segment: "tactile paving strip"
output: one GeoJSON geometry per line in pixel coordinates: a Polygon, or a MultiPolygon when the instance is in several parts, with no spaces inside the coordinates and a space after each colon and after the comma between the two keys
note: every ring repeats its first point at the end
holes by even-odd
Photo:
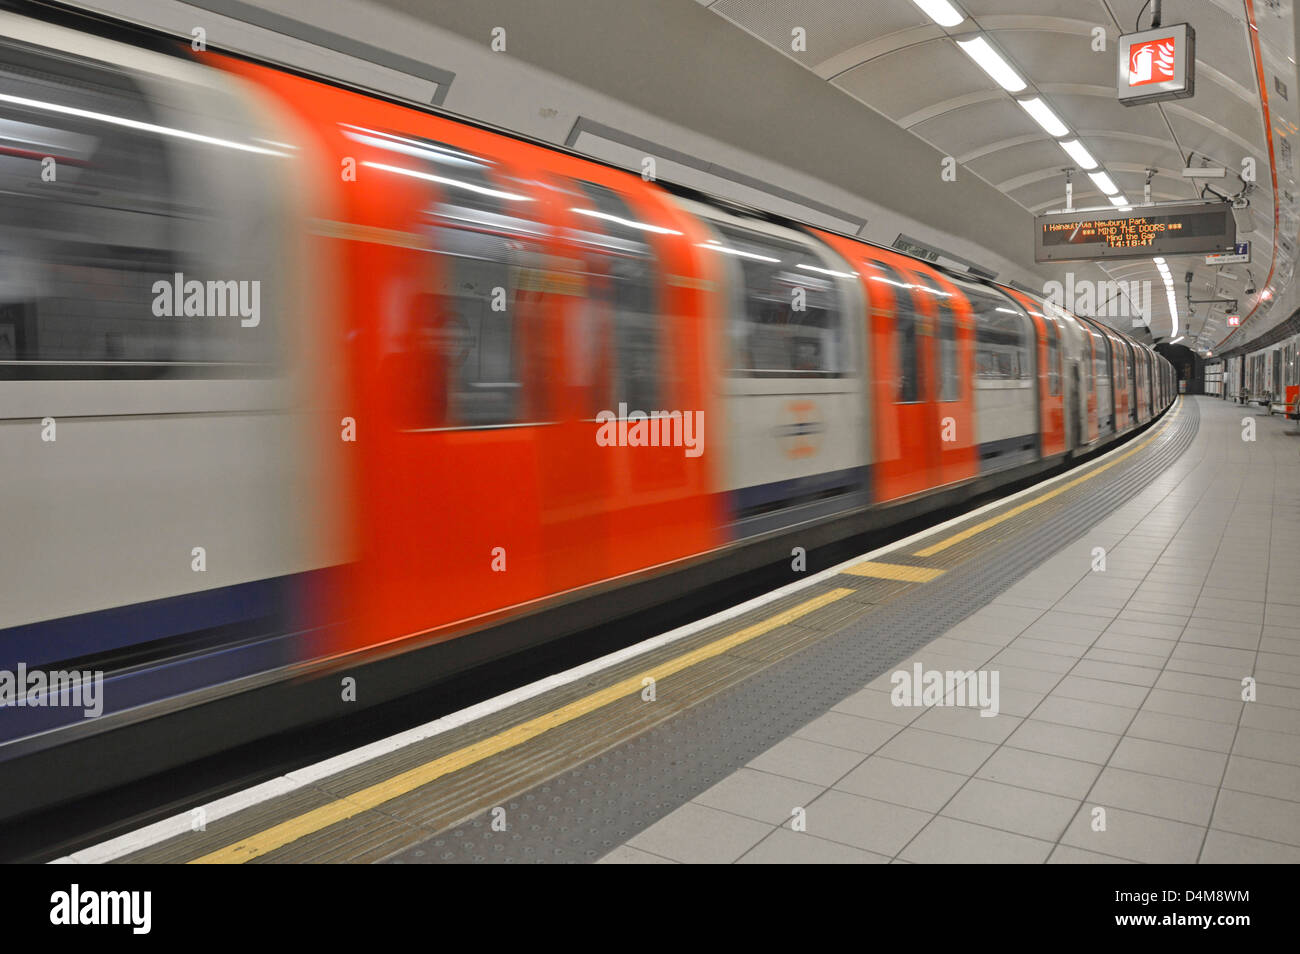
{"type": "MultiPolygon", "coordinates": [[[[798,622],[816,633],[737,685],[709,694],[690,708],[499,805],[505,809],[506,831],[492,831],[492,817],[486,811],[387,858],[396,863],[482,862],[593,862],[827,711],[985,605],[1059,549],[1074,541],[1137,493],[1181,455],[1196,435],[1200,416],[1195,402],[1183,402],[1176,416],[1150,445],[1104,474],[947,549],[930,561],[947,571],[940,579],[916,587],[843,575],[836,578],[861,591],[873,586],[890,587],[874,598],[856,592],[848,601],[872,603],[871,612],[835,631],[836,621],[853,616],[835,603],[798,622]]],[[[923,542],[897,558],[908,561],[923,542]]]]}

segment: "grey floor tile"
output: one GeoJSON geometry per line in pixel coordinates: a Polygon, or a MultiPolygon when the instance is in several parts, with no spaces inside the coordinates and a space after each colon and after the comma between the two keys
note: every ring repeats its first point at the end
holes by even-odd
{"type": "Polygon", "coordinates": [[[1158,624],[1127,619],[1117,619],[1108,627],[1103,635],[1128,635],[1146,638],[1173,641],[1178,639],[1184,627],[1180,624],[1158,624]]]}
{"type": "Polygon", "coordinates": [[[835,788],[857,795],[902,805],[931,813],[937,812],[966,781],[968,776],[929,767],[877,756],[869,758],[836,784],[835,788]]]}
{"type": "Polygon", "coordinates": [[[1235,725],[1190,718],[1142,709],[1136,716],[1128,732],[1130,736],[1198,748],[1204,748],[1222,752],[1229,752],[1237,730],[1235,725]]]}
{"type": "Polygon", "coordinates": [[[1074,798],[1083,798],[1101,771],[1100,765],[1054,755],[1003,746],[979,770],[977,777],[1037,791],[1074,798]]]}
{"type": "Polygon", "coordinates": [[[891,861],[888,856],[866,851],[852,846],[816,837],[805,832],[796,832],[782,828],[775,831],[739,859],[738,864],[882,864],[891,861]]]}
{"type": "Polygon", "coordinates": [[[1227,771],[1223,781],[1224,788],[1293,801],[1300,801],[1300,766],[1260,760],[1234,754],[1229,759],[1227,771]]]}
{"type": "Polygon", "coordinates": [[[1148,687],[1144,686],[1088,678],[1075,675],[1068,675],[1053,690],[1053,695],[1102,703],[1117,706],[1133,708],[1140,706],[1148,693],[1148,687]]]}
{"type": "Polygon", "coordinates": [[[776,825],[791,818],[794,809],[805,807],[824,791],[824,786],[804,782],[783,776],[742,768],[695,797],[695,803],[776,825]]]}
{"type": "Polygon", "coordinates": [[[1088,637],[1073,643],[1065,640],[1052,640],[1023,634],[1015,640],[1010,649],[1060,656],[1066,659],[1076,660],[1083,657],[1090,647],[1095,637],[1088,637]]]}
{"type": "Polygon", "coordinates": [[[1300,864],[1300,847],[1277,843],[1212,828],[1207,835],[1200,859],[1203,864],[1300,864]]]}
{"type": "Polygon", "coordinates": [[[988,663],[989,668],[1016,667],[1035,670],[1062,675],[1069,671],[1076,664],[1072,658],[1051,653],[1036,652],[1017,648],[1015,643],[1008,648],[1002,651],[988,663]]]}
{"type": "Polygon", "coordinates": [[[890,693],[864,689],[839,702],[833,707],[833,711],[846,713],[853,716],[901,725],[907,725],[919,718],[924,709],[920,707],[897,706],[893,703],[890,693]]]}
{"type": "Polygon", "coordinates": [[[1118,734],[1122,734],[1137,713],[1137,709],[1065,697],[1053,692],[1032,714],[1033,719],[1118,734]]]}
{"type": "Polygon", "coordinates": [[[890,856],[895,855],[933,816],[929,813],[832,789],[816,799],[808,808],[806,821],[808,834],[890,856]]]}
{"type": "Polygon", "coordinates": [[[876,720],[863,718],[832,710],[801,728],[795,733],[797,737],[847,749],[868,755],[884,744],[900,730],[901,726],[876,720]]]}
{"type": "Polygon", "coordinates": [[[1175,647],[1174,641],[1160,638],[1107,632],[1097,639],[1096,648],[1106,650],[1139,654],[1164,659],[1172,653],[1175,647]]]}
{"type": "Polygon", "coordinates": [[[1232,750],[1233,754],[1293,765],[1300,765],[1300,736],[1293,734],[1242,726],[1238,731],[1232,750]]]}
{"type": "Polygon", "coordinates": [[[1254,729],[1261,729],[1288,734],[1300,734],[1300,710],[1279,706],[1272,706],[1257,701],[1240,704],[1241,713],[1240,722],[1242,726],[1254,729]]]}
{"type": "Polygon", "coordinates": [[[1212,827],[1221,830],[1296,846],[1300,846],[1300,802],[1226,789],[1221,792],[1214,811],[1212,827]]]}
{"type": "Polygon", "coordinates": [[[1082,660],[1071,671],[1072,675],[1150,687],[1154,684],[1160,673],[1160,669],[1089,660],[1082,660]]]}
{"type": "Polygon", "coordinates": [[[942,815],[1054,842],[1060,837],[1080,804],[1079,800],[999,783],[975,777],[959,791],[942,811],[942,815]]]}
{"type": "Polygon", "coordinates": [[[1170,656],[1172,661],[1192,660],[1219,664],[1230,667],[1237,672],[1249,672],[1255,661],[1256,655],[1255,650],[1239,649],[1192,642],[1179,642],[1170,656]]]}
{"type": "Polygon", "coordinates": [[[1062,839],[1062,844],[1145,863],[1191,864],[1197,860],[1205,827],[1115,808],[1105,808],[1105,831],[1093,830],[1095,803],[1086,799],[1062,839]]]}
{"type": "Polygon", "coordinates": [[[969,775],[975,771],[996,748],[993,744],[908,727],[880,749],[878,754],[885,757],[969,775]]]}
{"type": "Polygon", "coordinates": [[[1030,717],[1006,741],[1007,746],[1101,764],[1105,763],[1121,737],[1116,734],[1040,721],[1030,717]]]}
{"type": "Polygon", "coordinates": [[[1160,675],[1154,687],[1209,696],[1225,699],[1240,699],[1242,688],[1240,678],[1227,678],[1200,674],[1179,672],[1167,669],[1160,675]]]}
{"type": "Polygon", "coordinates": [[[1048,860],[1048,864],[1133,864],[1136,862],[1081,849],[1066,845],[1057,844],[1048,860]]]}
{"type": "Polygon", "coordinates": [[[622,844],[598,860],[597,864],[675,864],[677,862],[622,844]]]}
{"type": "Polygon", "coordinates": [[[1232,700],[1210,698],[1196,694],[1176,692],[1162,689],[1153,689],[1141,706],[1144,710],[1235,725],[1240,719],[1244,703],[1232,700]]]}
{"type": "MultiPolygon", "coordinates": [[[[1006,739],[1021,722],[1020,718],[999,712],[991,716],[985,716],[980,709],[947,706],[931,708],[914,725],[919,729],[983,741],[997,743],[1006,739]]],[[[990,708],[989,712],[996,711],[990,708]]]]}
{"type": "Polygon", "coordinates": [[[627,844],[669,859],[690,863],[729,863],[736,860],[770,833],[774,826],[693,803],[686,803],[629,840],[627,844]]]}
{"type": "Polygon", "coordinates": [[[1126,809],[1203,826],[1209,823],[1218,790],[1216,786],[1165,777],[1113,766],[1104,769],[1087,798],[1090,804],[1098,804],[1126,809]]]}
{"type": "Polygon", "coordinates": [[[1029,715],[1032,711],[1047,695],[1042,692],[1013,689],[999,685],[999,713],[1022,718],[1029,715]]]}
{"type": "Polygon", "coordinates": [[[1123,651],[1094,647],[1085,654],[1084,660],[1090,661],[1115,664],[1159,670],[1166,664],[1167,656],[1123,651]]]}
{"type": "Polygon", "coordinates": [[[1031,864],[1045,861],[1053,846],[1049,842],[993,829],[949,817],[938,816],[906,848],[900,856],[904,860],[919,863],[1016,863],[1031,864]]]}
{"type": "Polygon", "coordinates": [[[1295,673],[1300,672],[1300,655],[1292,655],[1266,651],[1261,648],[1255,661],[1256,670],[1295,673]]]}
{"type": "Polygon", "coordinates": [[[748,763],[750,768],[824,786],[829,786],[862,761],[863,754],[843,748],[793,736],[781,741],[748,763]]]}
{"type": "Polygon", "coordinates": [[[1006,665],[997,665],[1000,678],[1000,687],[1016,689],[1024,691],[1048,692],[1062,679],[1061,674],[1006,665]]]}

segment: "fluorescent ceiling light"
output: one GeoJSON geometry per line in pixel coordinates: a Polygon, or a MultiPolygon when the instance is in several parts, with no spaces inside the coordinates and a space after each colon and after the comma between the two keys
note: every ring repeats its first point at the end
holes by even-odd
{"type": "Polygon", "coordinates": [[[946,0],[912,0],[915,4],[938,25],[946,27],[953,27],[964,21],[965,15],[946,0]]]}
{"type": "Polygon", "coordinates": [[[532,201],[531,197],[480,186],[476,184],[452,178],[426,173],[408,168],[367,161],[362,162],[363,166],[402,175],[434,182],[453,188],[511,201],[532,201]]]}
{"type": "Polygon", "coordinates": [[[697,247],[705,248],[716,251],[749,259],[779,264],[781,260],[776,258],[729,247],[722,245],[714,240],[710,240],[705,243],[697,243],[697,247]]]}
{"type": "Polygon", "coordinates": [[[1099,172],[1088,173],[1091,179],[1101,191],[1110,196],[1113,196],[1120,191],[1113,181],[1105,171],[1097,171],[1099,172]]]}
{"type": "Polygon", "coordinates": [[[1124,196],[1120,195],[1109,198],[1112,204],[1124,211],[1131,210],[1132,206],[1128,199],[1124,196]]]}
{"type": "Polygon", "coordinates": [[[1165,259],[1162,257],[1154,257],[1153,262],[1158,265],[1162,265],[1165,264],[1165,259]]]}
{"type": "Polygon", "coordinates": [[[1185,336],[1181,335],[1173,339],[1168,343],[1172,344],[1176,343],[1184,339],[1185,336]]]}
{"type": "Polygon", "coordinates": [[[958,45],[996,82],[1009,92],[1016,93],[1025,89],[1027,85],[1015,70],[988,42],[983,36],[976,36],[970,39],[956,41],[958,45]]]}
{"type": "Polygon", "coordinates": [[[848,273],[809,265],[802,263],[796,263],[796,268],[836,277],[847,278],[854,278],[859,276],[855,273],[848,273]]]}
{"type": "Polygon", "coordinates": [[[627,219],[600,211],[577,208],[571,208],[570,211],[580,214],[614,222],[628,227],[660,234],[683,235],[680,231],[627,219]]]}
{"type": "Polygon", "coordinates": [[[1042,128],[1050,135],[1054,137],[1061,137],[1067,135],[1069,131],[1067,126],[1056,115],[1041,97],[1025,100],[1016,100],[1042,128]]]}
{"type": "Polygon", "coordinates": [[[221,138],[209,136],[182,129],[143,122],[119,116],[6,94],[0,94],[0,101],[23,107],[100,122],[149,133],[264,155],[286,157],[285,153],[221,138]]]}
{"type": "Polygon", "coordinates": [[[1078,139],[1060,142],[1059,144],[1085,171],[1097,168],[1098,163],[1078,139]]]}

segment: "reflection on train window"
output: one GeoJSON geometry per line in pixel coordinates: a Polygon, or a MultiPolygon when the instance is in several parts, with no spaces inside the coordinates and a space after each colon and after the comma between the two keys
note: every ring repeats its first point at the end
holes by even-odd
{"type": "Polygon", "coordinates": [[[577,184],[591,208],[576,209],[584,217],[583,227],[602,236],[601,253],[589,279],[589,294],[601,305],[597,323],[612,322],[612,379],[602,407],[617,411],[622,403],[630,411],[649,411],[662,408],[663,350],[658,301],[658,260],[649,240],[651,231],[620,195],[602,185],[579,179],[577,184]]]}
{"type": "Polygon", "coordinates": [[[1032,363],[1029,350],[1030,337],[1026,328],[1027,317],[1019,309],[1008,306],[1006,299],[999,299],[985,293],[970,292],[976,320],[977,376],[985,380],[1024,380],[1032,377],[1032,363]]]}
{"type": "MultiPolygon", "coordinates": [[[[200,130],[207,120],[151,99],[140,76],[64,53],[52,54],[16,43],[0,42],[0,88],[15,99],[0,105],[0,379],[244,377],[273,373],[275,355],[273,262],[275,198],[268,166],[279,159],[162,134],[168,128],[186,126],[200,130]],[[238,176],[220,173],[238,162],[238,176]]],[[[220,93],[205,91],[205,109],[232,117],[221,134],[235,142],[240,107],[220,93]]],[[[259,134],[249,119],[248,140],[259,134]]]]}
{"type": "Polygon", "coordinates": [[[921,400],[920,370],[917,333],[917,309],[913,294],[914,287],[904,279],[901,273],[888,264],[877,262],[864,262],[865,266],[877,273],[868,275],[868,281],[881,282],[889,286],[889,292],[893,297],[894,338],[896,343],[897,383],[895,403],[914,403],[921,400]]]}
{"type": "Polygon", "coordinates": [[[1061,394],[1059,332],[1054,318],[1045,315],[1044,320],[1047,338],[1048,388],[1049,395],[1054,396],[1061,394]]]}
{"type": "Polygon", "coordinates": [[[500,171],[491,160],[472,155],[442,143],[366,131],[368,144],[388,145],[397,155],[392,162],[397,171],[408,170],[436,183],[437,200],[423,218],[433,254],[429,261],[429,291],[414,295],[408,313],[398,316],[401,326],[389,358],[395,372],[402,370],[392,385],[401,395],[401,425],[410,428],[471,428],[519,423],[546,412],[536,404],[542,396],[527,389],[522,358],[530,331],[540,338],[540,329],[528,327],[535,317],[546,268],[540,212],[523,186],[500,171]]]}
{"type": "Polygon", "coordinates": [[[933,279],[923,273],[918,276],[922,283],[921,291],[929,290],[935,299],[939,353],[940,389],[939,401],[952,402],[960,399],[960,369],[957,352],[956,329],[956,319],[950,303],[951,295],[943,291],[933,279]]]}
{"type": "Polygon", "coordinates": [[[1093,342],[1093,375],[1098,387],[1104,391],[1110,384],[1109,357],[1108,352],[1109,348],[1107,340],[1104,335],[1094,331],[1090,331],[1093,342]]]}
{"type": "Polygon", "coordinates": [[[806,247],[776,237],[719,223],[723,241],[704,245],[735,260],[743,277],[743,302],[737,302],[730,325],[732,374],[772,376],[842,376],[856,369],[845,328],[845,311],[833,271],[806,247]]]}

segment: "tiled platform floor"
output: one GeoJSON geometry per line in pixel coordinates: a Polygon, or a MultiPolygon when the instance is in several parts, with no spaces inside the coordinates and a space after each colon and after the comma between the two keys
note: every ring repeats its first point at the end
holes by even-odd
{"type": "Polygon", "coordinates": [[[1140,495],[899,668],[999,671],[1001,712],[990,719],[971,709],[894,707],[886,674],[606,856],[604,862],[1300,862],[1300,436],[1289,436],[1296,426],[1214,398],[1192,398],[1200,403],[1200,430],[1189,451],[1140,495]],[[1242,418],[1255,418],[1256,441],[1243,441],[1242,418]],[[1256,701],[1243,702],[1243,678],[1256,679],[1256,701]],[[795,808],[805,811],[806,831],[790,830],[795,808]],[[1093,570],[1096,547],[1105,548],[1105,570],[1093,570]]]}

